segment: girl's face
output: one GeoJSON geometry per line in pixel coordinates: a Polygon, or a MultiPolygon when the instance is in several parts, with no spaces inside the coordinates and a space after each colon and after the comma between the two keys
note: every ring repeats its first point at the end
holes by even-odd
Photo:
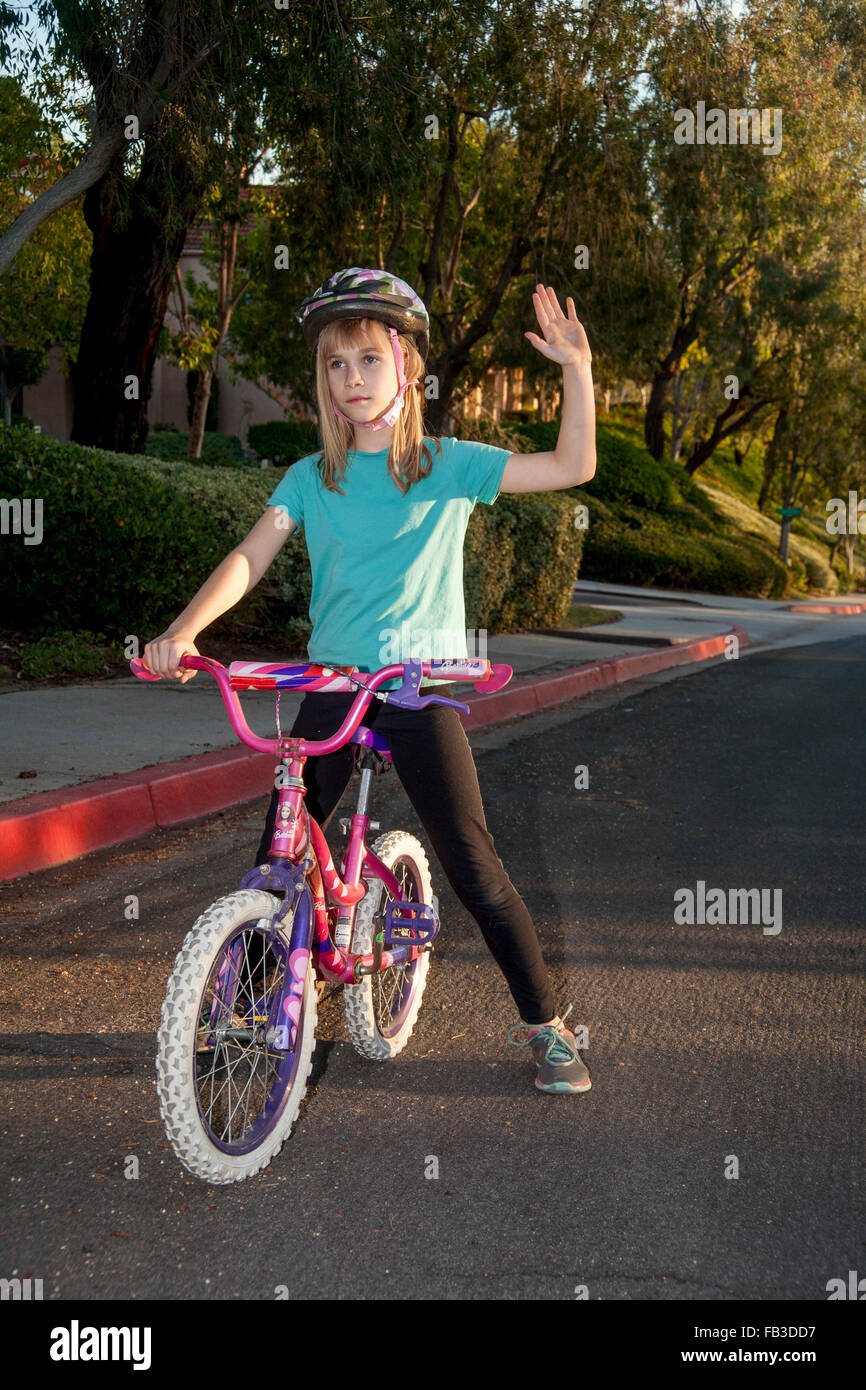
{"type": "Polygon", "coordinates": [[[389,335],[383,334],[388,346],[383,345],[381,337],[370,332],[360,347],[334,350],[327,360],[328,383],[333,401],[352,420],[360,423],[374,419],[390,404],[398,390],[397,372],[389,335]]]}

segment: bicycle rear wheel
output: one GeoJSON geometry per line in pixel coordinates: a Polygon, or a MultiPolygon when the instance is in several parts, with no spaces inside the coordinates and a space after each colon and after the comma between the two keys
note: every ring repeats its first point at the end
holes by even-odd
{"type": "MultiPolygon", "coordinates": [[[[345,1019],[352,1044],[361,1055],[371,1060],[389,1060],[404,1049],[415,1027],[429,971],[430,953],[424,952],[414,960],[365,977],[356,985],[343,985],[345,1019]]],[[[380,836],[370,848],[395,875],[406,897],[415,902],[432,903],[432,889],[429,866],[425,851],[417,838],[403,831],[392,831],[380,836]]],[[[393,897],[379,878],[367,880],[367,892],[356,909],[351,948],[356,955],[372,952],[375,935],[384,928],[386,905],[393,897]]]]}
{"type": "Polygon", "coordinates": [[[157,1068],[159,1104],[168,1137],[179,1160],[191,1173],[215,1185],[243,1180],[266,1167],[288,1137],[297,1115],[311,1069],[316,1019],[315,977],[311,966],[306,981],[293,1053],[275,1050],[268,1020],[288,969],[291,916],[271,939],[268,935],[271,919],[281,904],[276,895],[256,890],[241,890],[216,901],[198,918],[179,951],[163,1005],[158,1040],[157,1068]]]}

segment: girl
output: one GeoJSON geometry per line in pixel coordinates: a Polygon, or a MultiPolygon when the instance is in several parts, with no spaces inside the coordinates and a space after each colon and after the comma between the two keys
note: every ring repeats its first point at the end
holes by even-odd
{"type": "MultiPolygon", "coordinates": [[[[595,412],[589,344],[570,297],[564,315],[552,288],[538,285],[532,299],[543,337],[526,332],[534,347],[563,368],[563,416],[556,450],[525,455],[455,438],[428,439],[423,436],[422,387],[430,330],[425,305],[406,282],[386,272],[354,267],[336,273],[303,302],[299,316],[308,346],[316,353],[319,412],[324,448],[292,465],[276,488],[260,521],[217,568],[173,625],[145,647],[144,662],[156,674],[187,680],[194,674],[178,667],[184,653],[197,654],[196,636],[258,583],[287,537],[303,526],[312,569],[310,661],[368,672],[410,657],[466,656],[462,546],[469,517],[478,500],[492,505],[499,492],[538,492],[568,488],[587,481],[595,472],[595,412]],[[462,638],[454,650],[424,650],[443,631],[462,638]],[[411,649],[393,650],[393,632],[409,636],[411,649]]],[[[397,773],[458,898],[477,923],[507,982],[522,1019],[509,1030],[509,1041],[532,1048],[537,1065],[536,1086],[543,1091],[573,1093],[592,1086],[572,1033],[555,1012],[553,993],[532,919],[499,858],[486,823],[473,756],[456,708],[437,705],[411,711],[374,700],[363,718],[387,739],[397,773]]],[[[350,746],[308,761],[305,770],[309,811],[324,828],[342,797],[353,771],[350,746]]],[[[305,692],[291,735],[319,740],[336,732],[355,696],[351,693],[305,692]]],[[[278,801],[274,789],[256,863],[267,859],[278,801]]]]}

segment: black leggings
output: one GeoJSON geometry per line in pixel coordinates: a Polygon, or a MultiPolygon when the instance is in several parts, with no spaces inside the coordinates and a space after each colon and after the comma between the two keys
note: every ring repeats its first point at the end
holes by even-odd
{"type": "MultiPolygon", "coordinates": [[[[417,711],[388,705],[374,699],[361,721],[385,738],[393,757],[393,765],[457,897],[478,924],[485,942],[503,973],[523,1021],[531,1024],[549,1021],[556,1013],[550,980],[532,919],[498,856],[486,824],[474,759],[457,709],[436,704],[417,711]]],[[[306,804],[311,814],[324,829],[342,798],[353,772],[352,743],[331,754],[309,758],[305,764],[306,804]]],[[[306,692],[290,733],[308,739],[324,739],[336,733],[355,697],[352,693],[306,692]]],[[[256,863],[266,862],[274,827],[278,795],[273,791],[256,863]]]]}

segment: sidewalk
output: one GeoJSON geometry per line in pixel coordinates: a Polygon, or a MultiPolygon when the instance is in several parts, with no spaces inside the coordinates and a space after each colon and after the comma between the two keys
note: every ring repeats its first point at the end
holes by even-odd
{"type": "MultiPolygon", "coordinates": [[[[267,794],[272,784],[274,759],[237,744],[215,683],[202,671],[190,682],[145,683],[130,675],[114,681],[41,690],[13,691],[0,695],[0,723],[7,734],[0,749],[0,881],[39,870],[143,834],[267,794]]],[[[789,626],[798,627],[789,605],[582,583],[575,590],[575,600],[623,608],[633,600],[653,603],[653,612],[633,611],[620,621],[567,634],[547,632],[508,635],[487,640],[487,657],[514,667],[512,683],[494,695],[478,695],[471,685],[454,685],[447,693],[471,705],[463,723],[468,732],[542,710],[608,686],[676,666],[725,656],[726,635],[735,634],[741,647],[754,640],[735,619],[754,604],[789,626]]],[[[274,694],[249,691],[240,696],[252,730],[265,737],[274,732],[274,694]]],[[[287,731],[303,695],[299,691],[280,697],[281,727],[287,731]]]]}

